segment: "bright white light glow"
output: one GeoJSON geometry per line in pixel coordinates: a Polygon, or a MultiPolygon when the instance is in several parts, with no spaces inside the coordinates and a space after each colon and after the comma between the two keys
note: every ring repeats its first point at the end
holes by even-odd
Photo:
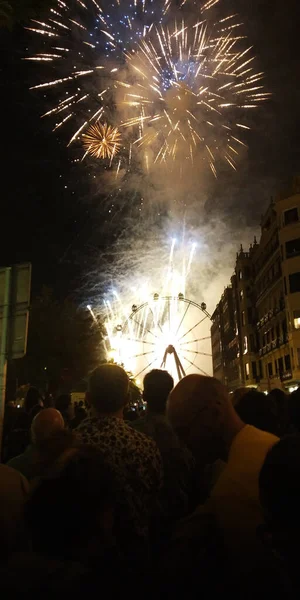
{"type": "Polygon", "coordinates": [[[186,373],[206,373],[205,369],[210,370],[210,355],[207,351],[207,328],[203,329],[203,323],[210,319],[204,307],[186,297],[188,277],[192,272],[196,243],[180,248],[173,238],[161,282],[141,281],[130,287],[130,302],[123,302],[122,297],[114,288],[111,292],[111,298],[104,301],[105,315],[107,358],[121,365],[136,378],[143,378],[148,371],[154,368],[166,368],[176,381],[186,373]]]}

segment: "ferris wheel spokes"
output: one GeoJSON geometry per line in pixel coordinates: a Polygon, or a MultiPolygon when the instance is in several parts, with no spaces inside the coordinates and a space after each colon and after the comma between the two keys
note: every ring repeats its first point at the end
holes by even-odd
{"type": "Polygon", "coordinates": [[[201,336],[200,325],[211,316],[207,313],[205,304],[200,305],[193,301],[184,298],[182,294],[172,297],[163,297],[155,294],[152,299],[140,306],[133,305],[132,313],[127,319],[122,329],[121,357],[124,365],[137,377],[151,368],[166,368],[175,379],[181,379],[188,371],[192,372],[199,371],[205,375],[206,373],[199,365],[200,358],[212,356],[207,352],[202,351],[201,342],[210,339],[210,335],[201,336]]]}
{"type": "Polygon", "coordinates": [[[140,375],[147,369],[151,366],[153,365],[156,360],[156,357],[152,362],[148,363],[145,368],[144,368],[135,375],[136,378],[140,375]]]}
{"type": "Polygon", "coordinates": [[[191,305],[191,302],[189,302],[186,308],[181,320],[179,324],[176,332],[176,336],[177,336],[181,326],[184,320],[191,305]]]}
{"type": "Polygon", "coordinates": [[[197,354],[205,356],[212,356],[212,354],[211,353],[201,352],[196,350],[192,350],[186,349],[181,352],[188,352],[193,354],[197,354]]]}
{"type": "Polygon", "coordinates": [[[207,315],[205,315],[200,321],[193,326],[180,338],[179,338],[178,342],[179,341],[182,339],[192,331],[204,321],[207,317],[207,315]]]}
{"type": "Polygon", "coordinates": [[[211,339],[211,336],[205,336],[205,337],[194,339],[191,340],[186,342],[181,343],[180,345],[185,345],[197,342],[202,341],[209,339],[211,339]]]}
{"type": "Polygon", "coordinates": [[[196,364],[185,357],[183,357],[185,361],[186,361],[191,365],[197,368],[200,372],[206,376],[208,376],[208,374],[202,369],[197,365],[196,364]]]}

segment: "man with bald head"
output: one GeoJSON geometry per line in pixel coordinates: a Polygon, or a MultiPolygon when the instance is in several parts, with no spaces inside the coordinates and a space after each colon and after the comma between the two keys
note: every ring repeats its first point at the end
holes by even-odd
{"type": "MultiPolygon", "coordinates": [[[[243,568],[251,568],[252,560],[258,556],[256,529],[263,519],[259,499],[258,479],[261,467],[269,450],[279,439],[275,436],[246,424],[239,418],[230,400],[226,388],[217,380],[211,377],[194,374],[184,377],[171,392],[167,403],[167,415],[177,433],[194,454],[198,462],[206,464],[220,458],[226,460],[226,464],[211,492],[204,508],[198,509],[198,515],[204,511],[214,514],[223,532],[228,554],[236,565],[239,560],[243,568]]],[[[192,531],[195,526],[195,514],[189,521],[192,531]]]]}
{"type": "Polygon", "coordinates": [[[53,408],[46,408],[39,412],[32,421],[31,430],[31,443],[23,453],[11,459],[7,464],[21,473],[29,480],[41,474],[40,471],[40,463],[42,455],[47,451],[47,448],[54,439],[63,432],[65,426],[63,417],[59,411],[53,408]]]}

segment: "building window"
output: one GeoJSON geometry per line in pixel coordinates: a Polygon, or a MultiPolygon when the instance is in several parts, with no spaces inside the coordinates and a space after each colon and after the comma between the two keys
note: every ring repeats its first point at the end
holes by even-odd
{"type": "Polygon", "coordinates": [[[242,319],[242,326],[245,326],[246,322],[245,317],[245,311],[242,311],[241,315],[242,319]]]}
{"type": "Polygon", "coordinates": [[[254,335],[252,334],[250,334],[250,350],[251,352],[255,352],[255,344],[254,335]]]}
{"type": "Polygon", "coordinates": [[[291,368],[291,364],[290,355],[288,354],[289,355],[285,355],[284,359],[285,363],[285,367],[286,371],[289,371],[291,368]]]}
{"type": "Polygon", "coordinates": [[[249,378],[250,374],[250,367],[249,363],[247,363],[245,364],[246,380],[250,379],[249,378]]]}
{"type": "Polygon", "coordinates": [[[300,238],[296,238],[296,239],[285,242],[286,256],[287,259],[296,256],[300,255],[300,238]]]}
{"type": "Polygon", "coordinates": [[[278,373],[278,362],[276,358],[275,360],[275,371],[277,375],[278,373]]]}
{"type": "Polygon", "coordinates": [[[252,363],[252,370],[253,378],[256,379],[257,377],[257,368],[256,363],[254,360],[252,363]]]}
{"type": "Polygon", "coordinates": [[[297,348],[297,353],[298,367],[300,367],[300,348],[297,348]]]}
{"type": "Polygon", "coordinates": [[[273,366],[272,362],[269,362],[267,366],[268,370],[268,377],[272,377],[273,373],[273,366]]]}
{"type": "Polygon", "coordinates": [[[294,328],[296,329],[300,329],[300,310],[297,310],[293,312],[294,322],[294,328]]]}
{"type": "Polygon", "coordinates": [[[243,349],[243,354],[246,354],[248,351],[248,341],[247,336],[244,336],[243,349]]]}
{"type": "Polygon", "coordinates": [[[290,275],[289,274],[289,279],[290,293],[300,292],[300,272],[297,272],[290,275]]]}
{"type": "Polygon", "coordinates": [[[275,337],[274,328],[275,327],[272,327],[271,332],[271,340],[273,341],[275,337]]]}
{"type": "Polygon", "coordinates": [[[239,270],[239,279],[242,280],[243,276],[242,270],[239,270]]]}
{"type": "Polygon", "coordinates": [[[244,294],[243,290],[240,290],[239,294],[240,300],[241,302],[243,300],[244,294]]]}
{"type": "Polygon", "coordinates": [[[283,362],[283,358],[281,356],[278,360],[278,369],[280,376],[281,376],[284,370],[283,362]]]}
{"type": "Polygon", "coordinates": [[[284,211],[284,225],[288,225],[290,224],[298,221],[298,210],[296,206],[295,208],[294,208],[284,211]]]}
{"type": "Polygon", "coordinates": [[[259,360],[259,374],[260,378],[263,378],[263,371],[262,362],[263,361],[259,360]]]}

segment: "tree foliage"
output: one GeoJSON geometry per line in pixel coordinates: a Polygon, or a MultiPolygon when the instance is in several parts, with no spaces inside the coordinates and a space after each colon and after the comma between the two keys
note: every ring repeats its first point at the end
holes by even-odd
{"type": "Polygon", "coordinates": [[[102,335],[100,329],[92,320],[88,310],[79,309],[69,298],[59,303],[54,297],[52,289],[43,288],[42,293],[32,301],[30,313],[27,353],[25,357],[17,362],[17,368],[19,384],[24,384],[29,382],[34,385],[56,387],[61,386],[63,380],[67,380],[68,387],[70,387],[87,376],[90,370],[97,366],[101,357],[101,345],[102,335]]]}

